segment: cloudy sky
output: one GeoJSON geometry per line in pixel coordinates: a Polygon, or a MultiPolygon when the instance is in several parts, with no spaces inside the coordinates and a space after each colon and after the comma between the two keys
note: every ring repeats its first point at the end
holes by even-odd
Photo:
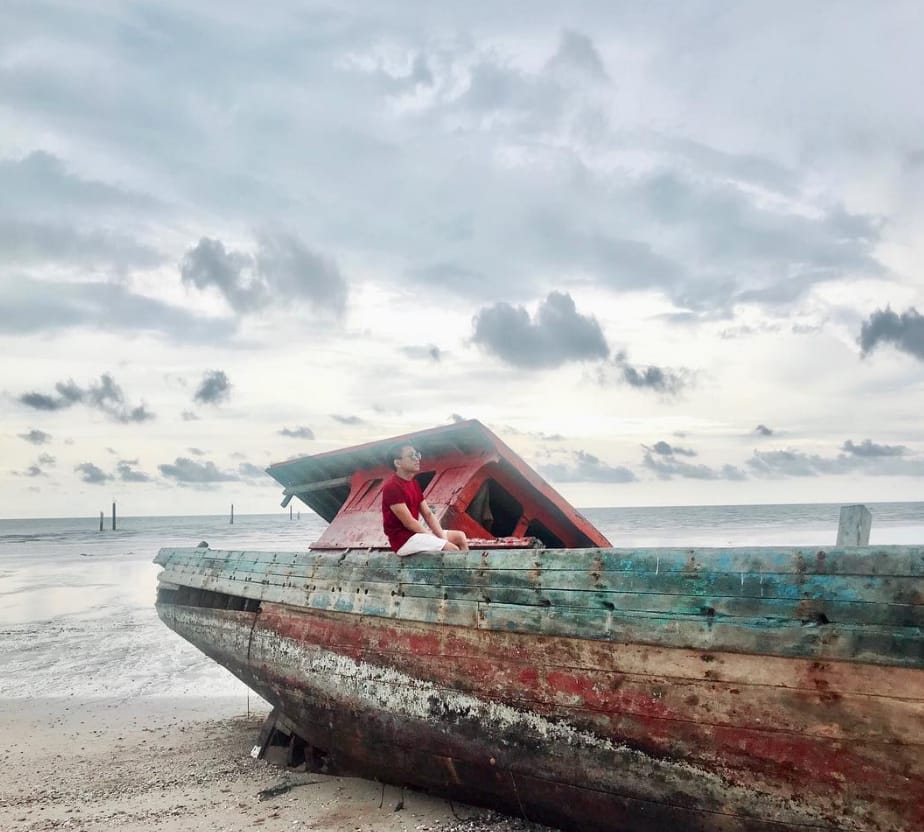
{"type": "Polygon", "coordinates": [[[916,2],[619,3],[278,2],[262,6],[234,2],[11,0],[0,6],[0,423],[0,517],[94,515],[116,498],[124,515],[279,511],[280,488],[262,472],[270,462],[468,418],[481,419],[579,506],[917,499],[924,494],[924,297],[924,19],[916,2]]]}

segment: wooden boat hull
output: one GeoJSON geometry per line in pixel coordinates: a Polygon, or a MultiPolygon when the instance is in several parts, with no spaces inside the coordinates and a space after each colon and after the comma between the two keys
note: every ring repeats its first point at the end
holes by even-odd
{"type": "MultiPolygon", "coordinates": [[[[874,653],[884,636],[881,622],[860,630],[808,624],[776,627],[763,636],[766,654],[742,651],[741,623],[727,623],[727,633],[706,621],[686,627],[676,620],[653,635],[611,624],[620,614],[603,606],[594,619],[536,603],[519,615],[492,577],[492,561],[517,566],[511,552],[468,556],[485,569],[439,567],[428,580],[411,585],[413,569],[426,567],[368,554],[360,556],[275,553],[272,568],[251,553],[187,552],[160,556],[167,569],[158,612],[166,624],[243,680],[282,712],[309,744],[327,754],[333,767],[398,784],[408,784],[568,829],[651,832],[671,827],[684,830],[920,830],[924,825],[924,689],[914,603],[900,613],[913,626],[888,629],[894,642],[891,654],[874,653]],[[477,577],[481,601],[463,602],[436,596],[423,604],[405,594],[436,587],[441,597],[477,577]]],[[[572,581],[562,554],[527,553],[541,568],[546,594],[572,581]]],[[[914,554],[888,591],[902,594],[921,585],[914,554]]],[[[843,583],[854,569],[846,556],[824,573],[843,583]]],[[[587,578],[602,586],[610,550],[599,555],[587,578]]],[[[879,559],[879,572],[896,573],[895,558],[879,559]]],[[[791,573],[801,587],[814,578],[804,570],[791,573]]],[[[882,592],[882,580],[867,575],[871,593],[882,592]]],[[[771,594],[786,595],[780,579],[771,594]]]]}

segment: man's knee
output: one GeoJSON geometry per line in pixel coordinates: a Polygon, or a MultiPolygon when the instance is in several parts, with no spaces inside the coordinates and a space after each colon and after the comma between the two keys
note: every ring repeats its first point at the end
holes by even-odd
{"type": "Polygon", "coordinates": [[[447,542],[442,547],[441,551],[445,552],[454,551],[460,551],[460,548],[451,541],[447,540],[447,542]]]}

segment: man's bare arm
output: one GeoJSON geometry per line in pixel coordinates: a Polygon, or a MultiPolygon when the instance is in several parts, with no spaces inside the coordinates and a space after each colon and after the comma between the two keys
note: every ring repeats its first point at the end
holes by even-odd
{"type": "Polygon", "coordinates": [[[447,536],[436,516],[430,508],[426,501],[422,501],[420,505],[420,512],[427,524],[435,535],[443,539],[447,539],[447,536]]]}
{"type": "Polygon", "coordinates": [[[391,504],[389,508],[401,522],[405,528],[415,533],[427,533],[427,528],[419,521],[414,519],[406,503],[401,503],[391,504]]]}

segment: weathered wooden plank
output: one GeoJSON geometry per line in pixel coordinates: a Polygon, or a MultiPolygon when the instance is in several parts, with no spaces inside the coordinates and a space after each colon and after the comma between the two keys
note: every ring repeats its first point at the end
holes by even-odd
{"type": "Polygon", "coordinates": [[[507,569],[571,569],[591,563],[595,572],[656,572],[675,571],[684,572],[705,569],[731,573],[750,572],[919,576],[924,575],[924,546],[872,546],[859,548],[789,547],[670,548],[541,550],[501,550],[433,555],[416,555],[404,560],[418,568],[440,568],[444,566],[474,569],[489,567],[507,569]]]}
{"type": "Polygon", "coordinates": [[[271,582],[269,574],[259,584],[264,590],[256,595],[251,591],[254,585],[210,575],[186,575],[183,579],[187,584],[215,591],[283,603],[369,615],[400,615],[408,620],[472,625],[480,628],[630,641],[668,646],[793,656],[804,656],[924,667],[924,644],[919,627],[857,626],[837,623],[818,626],[806,626],[763,618],[719,618],[714,615],[609,610],[588,611],[572,608],[538,607],[404,596],[399,604],[382,606],[374,595],[323,591],[305,593],[302,588],[271,582]],[[248,593],[238,589],[250,585],[248,593]]]}
{"type": "MultiPolygon", "coordinates": [[[[572,571],[548,572],[515,570],[486,570],[479,572],[446,569],[439,573],[439,583],[447,586],[510,587],[636,592],[685,595],[699,593],[732,597],[779,598],[792,599],[834,597],[849,601],[879,601],[890,603],[924,604],[924,579],[918,577],[815,575],[702,572],[585,573],[572,571]]],[[[425,570],[406,570],[401,577],[408,583],[433,584],[433,580],[425,570]]]]}
{"type": "Polygon", "coordinates": [[[718,620],[714,618],[637,612],[631,613],[608,612],[604,615],[588,612],[493,604],[479,604],[479,628],[613,640],[699,649],[821,658],[924,667],[924,642],[920,628],[835,625],[813,626],[763,620],[734,619],[718,620]]]}
{"type": "MultiPolygon", "coordinates": [[[[567,571],[544,572],[516,570],[462,570],[444,569],[437,574],[440,584],[447,587],[484,587],[487,597],[498,596],[506,589],[583,590],[725,597],[776,598],[800,601],[836,599],[851,602],[866,602],[924,606],[924,578],[826,575],[806,575],[786,576],[755,573],[726,574],[716,573],[649,573],[620,575],[567,571]]],[[[311,578],[313,583],[354,581],[359,579],[392,583],[396,574],[409,584],[433,585],[435,573],[431,570],[407,569],[395,572],[384,567],[373,569],[371,574],[361,568],[317,567],[311,575],[297,564],[269,564],[265,566],[241,560],[223,562],[217,559],[177,558],[168,564],[168,569],[194,568],[201,573],[217,574],[226,566],[229,577],[263,576],[271,583],[280,583],[278,576],[284,577],[288,583],[298,583],[301,578],[311,578]]],[[[906,625],[914,624],[914,616],[904,615],[906,625]]],[[[892,611],[901,616],[904,611],[892,611]]]]}
{"type": "Polygon", "coordinates": [[[702,726],[721,726],[812,735],[841,740],[867,740],[888,744],[889,749],[896,745],[924,745],[924,683],[918,684],[920,699],[913,701],[836,691],[820,677],[811,687],[782,692],[778,686],[669,677],[632,675],[617,671],[570,667],[557,663],[536,663],[532,656],[515,651],[485,656],[484,649],[455,650],[450,658],[444,651],[445,641],[411,638],[391,624],[378,637],[369,621],[358,634],[347,622],[340,625],[341,630],[288,611],[268,610],[266,621],[276,621],[275,629],[286,636],[311,643],[322,643],[339,653],[433,680],[455,690],[484,691],[485,680],[489,680],[487,695],[523,708],[552,706],[576,713],[586,711],[607,714],[609,719],[638,718],[645,721],[676,720],[702,726]]]}
{"type": "MultiPolygon", "coordinates": [[[[692,572],[706,570],[728,573],[761,573],[823,575],[924,576],[924,547],[908,546],[872,546],[855,548],[783,547],[694,548],[547,550],[487,550],[459,553],[425,554],[399,559],[390,552],[364,550],[311,551],[288,553],[245,552],[243,559],[258,562],[278,560],[283,553],[316,566],[362,565],[386,565],[397,563],[397,567],[429,570],[456,569],[559,570],[572,571],[586,569],[596,572],[692,572]]],[[[158,564],[178,553],[197,553],[196,549],[162,549],[158,556],[158,564]]],[[[209,557],[219,557],[219,550],[209,550],[209,557]]]]}
{"type": "Polygon", "coordinates": [[[487,639],[482,631],[448,627],[437,627],[419,622],[402,621],[399,627],[390,621],[364,617],[359,628],[352,617],[318,611],[296,616],[290,608],[267,603],[264,607],[265,615],[284,614],[291,620],[298,619],[307,633],[337,633],[337,646],[345,648],[366,646],[375,653],[399,649],[409,653],[440,655],[447,663],[473,656],[523,662],[535,667],[560,667],[571,670],[597,670],[641,679],[671,677],[679,680],[706,681],[738,686],[752,685],[812,692],[831,692],[894,698],[924,703],[924,682],[920,670],[805,659],[776,657],[595,641],[570,637],[537,640],[532,635],[512,632],[492,632],[487,639]]]}
{"type": "Polygon", "coordinates": [[[924,627],[924,605],[907,605],[806,598],[796,599],[760,598],[752,596],[736,597],[702,594],[681,595],[653,593],[635,593],[595,590],[522,589],[499,586],[446,586],[398,582],[373,581],[369,582],[323,581],[312,577],[307,584],[298,582],[306,579],[278,581],[279,585],[303,588],[309,591],[332,591],[384,597],[402,596],[561,608],[568,607],[589,610],[658,612],[713,616],[717,618],[739,617],[776,619],[813,623],[870,624],[924,627]]]}

